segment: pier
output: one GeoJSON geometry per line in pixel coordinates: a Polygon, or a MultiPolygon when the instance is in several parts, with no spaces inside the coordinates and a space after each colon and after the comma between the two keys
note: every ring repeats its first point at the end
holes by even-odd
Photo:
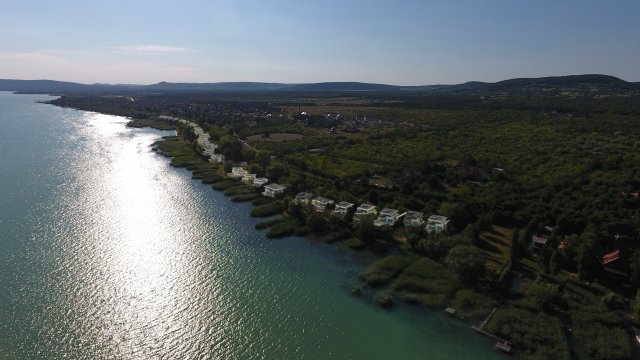
{"type": "Polygon", "coordinates": [[[487,316],[479,326],[472,326],[473,330],[479,333],[489,337],[497,341],[497,342],[494,348],[502,351],[506,353],[511,353],[511,343],[508,341],[486,331],[483,329],[486,325],[491,319],[499,307],[495,307],[487,316]]]}

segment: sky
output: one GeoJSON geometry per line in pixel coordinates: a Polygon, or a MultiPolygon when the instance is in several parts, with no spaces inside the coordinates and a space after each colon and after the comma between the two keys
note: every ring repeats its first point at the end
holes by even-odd
{"type": "Polygon", "coordinates": [[[452,84],[470,81],[498,81],[511,78],[600,73],[616,76],[628,81],[640,81],[640,1],[636,0],[329,0],[318,1],[272,0],[253,1],[234,0],[0,0],[0,79],[48,79],[89,83],[150,84],[160,82],[208,82],[243,81],[300,83],[334,81],[355,81],[404,85],[452,84]]]}

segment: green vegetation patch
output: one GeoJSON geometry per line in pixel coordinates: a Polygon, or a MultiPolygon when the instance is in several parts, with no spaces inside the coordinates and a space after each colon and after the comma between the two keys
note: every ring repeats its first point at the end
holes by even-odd
{"type": "Polygon", "coordinates": [[[267,238],[282,238],[288,236],[293,235],[296,230],[300,225],[296,219],[288,219],[287,221],[281,222],[276,223],[270,227],[266,234],[267,238]]]}
{"type": "Polygon", "coordinates": [[[216,190],[220,191],[229,189],[237,186],[238,184],[236,181],[229,179],[225,180],[213,183],[211,186],[214,190],[216,190]]]}
{"type": "Polygon", "coordinates": [[[449,271],[446,267],[426,257],[421,257],[419,260],[414,262],[402,272],[392,286],[398,298],[408,302],[421,304],[430,307],[437,307],[444,306],[449,298],[451,298],[460,285],[455,275],[449,271]]]}
{"type": "Polygon", "coordinates": [[[570,359],[569,349],[565,339],[560,320],[555,317],[540,311],[533,311],[514,303],[503,305],[496,313],[487,325],[488,331],[511,341],[514,345],[521,359],[553,359],[566,360],[570,359]]]}
{"type": "Polygon", "coordinates": [[[239,186],[232,188],[227,189],[224,191],[224,195],[231,196],[237,195],[256,194],[257,192],[255,188],[251,186],[245,185],[241,186],[239,186]]]}
{"type": "Polygon", "coordinates": [[[609,303],[610,294],[572,281],[566,281],[561,296],[563,304],[569,307],[567,314],[573,330],[572,334],[576,344],[586,351],[594,359],[626,359],[631,357],[631,349],[627,335],[621,327],[621,319],[617,312],[606,307],[613,304],[609,303]]]}
{"type": "Polygon", "coordinates": [[[495,300],[488,296],[479,293],[470,289],[460,289],[455,294],[450,306],[456,309],[456,317],[463,319],[480,319],[487,315],[497,304],[495,300]]]}
{"type": "Polygon", "coordinates": [[[141,128],[148,127],[160,130],[175,130],[176,126],[168,123],[164,121],[151,119],[136,119],[129,121],[126,125],[127,127],[136,128],[141,128]]]}
{"type": "Polygon", "coordinates": [[[286,208],[285,204],[280,201],[270,203],[254,207],[249,214],[253,217],[266,217],[276,215],[282,213],[286,208]]]}
{"type": "Polygon", "coordinates": [[[245,202],[252,201],[257,198],[261,196],[261,195],[257,193],[249,194],[241,194],[232,196],[231,199],[232,202],[245,202]]]}
{"type": "Polygon", "coordinates": [[[387,284],[408,266],[416,260],[415,256],[407,255],[396,255],[392,256],[388,256],[377,262],[364,272],[362,272],[359,276],[362,281],[371,286],[381,286],[387,284]]]}

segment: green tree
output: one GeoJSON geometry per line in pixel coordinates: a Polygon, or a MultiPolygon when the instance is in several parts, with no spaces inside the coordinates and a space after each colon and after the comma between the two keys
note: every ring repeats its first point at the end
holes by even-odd
{"type": "Polygon", "coordinates": [[[640,286],[640,249],[636,249],[638,250],[635,250],[629,262],[630,272],[630,278],[631,282],[635,284],[636,286],[640,286]]]}
{"type": "Polygon", "coordinates": [[[512,269],[516,269],[519,263],[520,255],[520,245],[519,241],[520,235],[520,230],[516,227],[512,233],[511,242],[509,257],[509,262],[512,269]]]}
{"type": "Polygon", "coordinates": [[[271,161],[271,157],[270,154],[264,151],[258,151],[255,156],[255,157],[254,161],[258,164],[264,168],[266,168],[270,165],[271,161]]]}
{"type": "Polygon", "coordinates": [[[445,263],[458,277],[462,282],[471,283],[477,280],[485,274],[485,263],[484,254],[477,247],[470,245],[457,245],[451,249],[445,259],[445,263]]]}
{"type": "Polygon", "coordinates": [[[307,223],[313,232],[318,233],[322,233],[326,231],[327,229],[327,225],[322,213],[317,212],[317,211],[312,210],[311,209],[310,214],[307,218],[307,223]]]}
{"type": "Polygon", "coordinates": [[[267,169],[267,175],[271,182],[278,182],[282,177],[286,175],[287,171],[287,169],[284,165],[279,163],[277,163],[270,165],[267,169]]]}
{"type": "Polygon", "coordinates": [[[252,173],[256,174],[259,176],[263,176],[265,173],[264,167],[256,163],[252,163],[249,167],[249,171],[252,173]]]}
{"type": "Polygon", "coordinates": [[[577,263],[577,270],[581,279],[590,279],[596,276],[601,268],[600,260],[602,255],[601,247],[596,232],[591,228],[587,227],[587,228],[580,237],[580,241],[578,245],[577,256],[578,254],[577,263]]]}
{"type": "Polygon", "coordinates": [[[472,244],[477,245],[479,241],[480,229],[476,224],[471,223],[466,226],[463,232],[463,236],[464,236],[470,240],[472,244]]]}
{"type": "Polygon", "coordinates": [[[226,173],[230,173],[232,171],[233,163],[232,161],[225,161],[224,164],[224,169],[226,173]]]}
{"type": "Polygon", "coordinates": [[[527,292],[527,297],[535,304],[541,308],[548,309],[552,302],[557,298],[559,293],[559,289],[558,285],[551,284],[540,281],[535,281],[529,285],[527,292]]]}
{"type": "Polygon", "coordinates": [[[356,232],[359,239],[366,243],[372,244],[371,243],[375,242],[376,238],[376,229],[373,223],[375,216],[371,215],[367,215],[365,216],[361,216],[358,224],[358,228],[356,232]]]}

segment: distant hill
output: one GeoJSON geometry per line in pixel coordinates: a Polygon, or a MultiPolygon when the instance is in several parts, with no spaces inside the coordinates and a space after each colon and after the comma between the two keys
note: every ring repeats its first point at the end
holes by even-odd
{"type": "Polygon", "coordinates": [[[576,96],[595,94],[606,95],[640,91],[638,84],[625,81],[613,76],[594,74],[589,74],[585,75],[575,75],[533,78],[518,78],[501,81],[494,83],[471,82],[438,89],[436,91],[442,93],[477,95],[519,95],[576,96]]]}
{"type": "Polygon", "coordinates": [[[393,85],[353,82],[324,82],[322,83],[301,84],[295,85],[291,85],[283,89],[285,90],[302,91],[398,91],[402,90],[402,87],[393,85]]]}
{"type": "Polygon", "coordinates": [[[72,90],[89,89],[94,85],[88,85],[70,82],[66,82],[50,80],[22,80],[0,79],[0,91],[27,91],[50,92],[62,92],[72,90]]]}
{"type": "Polygon", "coordinates": [[[190,83],[178,83],[162,82],[150,85],[108,84],[85,84],[48,80],[20,80],[0,79],[0,91],[12,91],[56,94],[78,92],[107,92],[111,93],[126,92],[164,92],[187,91],[197,92],[222,91],[326,91],[334,92],[347,91],[378,91],[383,92],[414,91],[444,95],[472,95],[501,97],[510,96],[569,96],[602,95],[640,93],[640,83],[627,82],[613,76],[593,74],[532,78],[519,78],[490,83],[474,81],[456,85],[401,86],[382,84],[355,82],[330,82],[299,84],[248,82],[190,83]]]}
{"type": "Polygon", "coordinates": [[[278,90],[292,86],[288,84],[274,83],[248,82],[230,82],[208,83],[177,83],[161,82],[156,84],[144,86],[143,89],[156,90],[171,90],[194,91],[257,91],[278,90]]]}

